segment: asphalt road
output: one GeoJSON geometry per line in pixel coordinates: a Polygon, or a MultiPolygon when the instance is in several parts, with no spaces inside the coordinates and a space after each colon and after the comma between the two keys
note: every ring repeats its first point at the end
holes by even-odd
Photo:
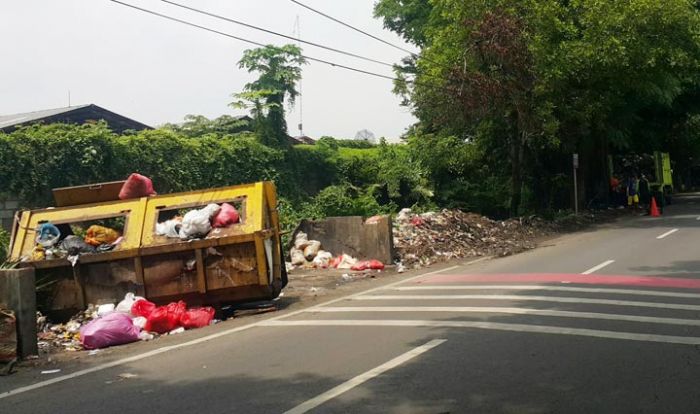
{"type": "Polygon", "coordinates": [[[256,318],[253,324],[221,328],[154,348],[133,348],[122,358],[13,384],[0,377],[0,413],[434,413],[700,413],[700,197],[688,196],[678,199],[663,218],[640,217],[592,231],[565,236],[531,252],[507,258],[460,265],[378,286],[305,309],[256,318]]]}

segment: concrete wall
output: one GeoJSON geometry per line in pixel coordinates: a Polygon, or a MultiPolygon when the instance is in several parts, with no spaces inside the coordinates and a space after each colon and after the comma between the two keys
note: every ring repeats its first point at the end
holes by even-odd
{"type": "Polygon", "coordinates": [[[0,198],[0,227],[7,231],[10,231],[13,223],[14,217],[15,212],[20,209],[20,203],[18,200],[11,198],[0,198]]]}
{"type": "Polygon", "coordinates": [[[25,269],[7,270],[0,270],[0,304],[15,312],[17,323],[18,353],[21,357],[25,358],[31,355],[38,355],[38,350],[37,345],[36,314],[35,272],[33,268],[23,268],[25,269]]]}

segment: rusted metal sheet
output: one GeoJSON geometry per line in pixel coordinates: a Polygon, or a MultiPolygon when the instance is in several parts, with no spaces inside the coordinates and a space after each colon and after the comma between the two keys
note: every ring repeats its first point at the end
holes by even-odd
{"type": "Polygon", "coordinates": [[[118,194],[126,181],[117,181],[79,186],[57,188],[52,190],[55,202],[57,207],[73,206],[120,200],[118,194]]]}

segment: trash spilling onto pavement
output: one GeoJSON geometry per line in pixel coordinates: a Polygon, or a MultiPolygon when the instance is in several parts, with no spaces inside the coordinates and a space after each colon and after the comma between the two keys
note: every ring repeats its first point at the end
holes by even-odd
{"type": "Polygon", "coordinates": [[[88,305],[87,309],[76,314],[65,324],[51,324],[41,313],[37,314],[38,343],[40,350],[48,353],[61,349],[67,351],[92,350],[144,340],[151,340],[161,335],[178,333],[211,325],[217,322],[214,318],[215,310],[210,307],[187,308],[185,301],[174,302],[164,306],[157,306],[153,303],[132,293],[127,293],[124,299],[118,304],[88,305]]]}
{"type": "Polygon", "coordinates": [[[335,269],[347,269],[355,271],[376,270],[382,270],[386,267],[382,262],[377,260],[359,261],[355,258],[344,253],[334,257],[333,253],[323,250],[321,242],[316,240],[309,240],[307,234],[303,232],[298,232],[295,237],[294,244],[290,251],[291,262],[287,262],[287,269],[292,270],[296,268],[335,269]]]}

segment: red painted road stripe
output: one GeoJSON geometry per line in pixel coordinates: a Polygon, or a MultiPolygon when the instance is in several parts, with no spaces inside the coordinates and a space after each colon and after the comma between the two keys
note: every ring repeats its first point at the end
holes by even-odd
{"type": "Polygon", "coordinates": [[[438,274],[419,279],[413,282],[417,284],[440,284],[463,283],[562,283],[604,285],[616,285],[629,286],[695,289],[700,290],[700,279],[692,279],[644,276],[598,275],[564,274],[481,274],[449,275],[438,274]]]}

